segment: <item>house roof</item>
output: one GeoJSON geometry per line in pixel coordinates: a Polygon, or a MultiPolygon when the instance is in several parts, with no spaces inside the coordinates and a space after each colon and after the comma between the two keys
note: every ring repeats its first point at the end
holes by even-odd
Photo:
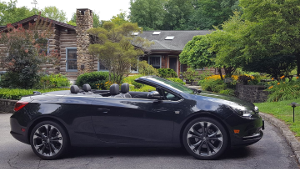
{"type": "MultiPolygon", "coordinates": [[[[51,23],[59,26],[64,27],[68,29],[75,30],[76,26],[71,25],[61,22],[53,20],[48,18],[42,17],[40,16],[40,18],[46,21],[53,22],[51,23]]],[[[39,15],[34,15],[30,17],[29,17],[17,22],[16,22],[11,25],[15,27],[19,24],[24,24],[28,22],[32,21],[37,18],[39,17],[39,15]]],[[[6,26],[0,26],[0,32],[6,30],[6,26]]]]}
{"type": "Polygon", "coordinates": [[[169,31],[165,30],[156,30],[154,31],[145,31],[142,33],[137,36],[139,36],[155,43],[150,47],[151,52],[152,51],[182,51],[184,47],[189,41],[193,39],[194,36],[201,35],[205,35],[210,33],[213,31],[205,30],[178,30],[180,31],[172,30],[169,31]],[[166,39],[167,36],[170,39],[166,39]],[[152,33],[156,32],[156,34],[152,33]]]}

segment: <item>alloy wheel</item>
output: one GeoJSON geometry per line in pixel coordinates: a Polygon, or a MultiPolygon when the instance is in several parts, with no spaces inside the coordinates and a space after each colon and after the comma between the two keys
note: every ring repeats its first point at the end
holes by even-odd
{"type": "Polygon", "coordinates": [[[38,153],[42,156],[50,157],[54,156],[58,153],[59,153],[63,146],[64,140],[62,135],[58,128],[50,124],[45,124],[35,129],[37,130],[33,133],[32,140],[33,146],[38,153]]]}
{"type": "Polygon", "coordinates": [[[196,123],[190,127],[187,133],[187,144],[192,151],[196,154],[203,157],[207,157],[212,156],[219,152],[223,145],[223,135],[220,129],[214,124],[210,122],[206,121],[202,121],[196,123]]]}

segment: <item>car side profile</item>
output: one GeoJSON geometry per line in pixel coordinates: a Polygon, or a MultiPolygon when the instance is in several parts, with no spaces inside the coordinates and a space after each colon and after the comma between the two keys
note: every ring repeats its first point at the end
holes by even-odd
{"type": "Polygon", "coordinates": [[[34,95],[22,97],[16,104],[15,112],[10,119],[12,136],[23,143],[30,144],[35,154],[43,159],[56,159],[62,157],[69,148],[78,146],[93,147],[179,147],[183,146],[191,155],[198,159],[215,159],[222,155],[227,148],[250,145],[260,140],[263,135],[264,124],[257,107],[252,104],[230,96],[220,95],[190,89],[178,83],[154,76],[143,76],[134,81],[155,87],[156,91],[142,92],[129,92],[129,85],[125,83],[121,85],[121,92],[118,84],[113,84],[109,90],[92,90],[87,83],[80,89],[75,85],[71,86],[71,90],[51,92],[42,94],[37,91],[34,95]]]}

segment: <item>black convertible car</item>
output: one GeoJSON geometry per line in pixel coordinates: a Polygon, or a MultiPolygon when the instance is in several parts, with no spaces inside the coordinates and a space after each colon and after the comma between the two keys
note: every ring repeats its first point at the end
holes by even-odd
{"type": "Polygon", "coordinates": [[[177,147],[184,146],[187,151],[197,159],[214,159],[220,156],[227,148],[250,145],[260,140],[263,135],[264,124],[257,108],[251,103],[245,102],[233,97],[208,93],[190,89],[180,84],[154,76],[143,76],[135,81],[155,87],[157,91],[143,92],[129,92],[129,84],[121,84],[121,92],[118,84],[113,84],[109,90],[92,90],[87,83],[80,89],[75,85],[71,86],[71,90],[51,92],[42,94],[37,92],[30,96],[23,97],[15,106],[15,112],[10,119],[12,136],[23,143],[30,144],[35,154],[44,159],[55,159],[61,157],[72,146],[112,146],[116,147],[127,146],[132,147],[136,146],[143,147],[177,147]]]}

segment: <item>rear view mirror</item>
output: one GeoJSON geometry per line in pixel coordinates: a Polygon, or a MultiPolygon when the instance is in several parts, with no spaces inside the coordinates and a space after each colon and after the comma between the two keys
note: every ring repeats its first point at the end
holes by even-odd
{"type": "Polygon", "coordinates": [[[151,91],[147,96],[148,99],[156,99],[161,100],[162,98],[162,96],[158,93],[160,92],[155,91],[151,91]]]}

